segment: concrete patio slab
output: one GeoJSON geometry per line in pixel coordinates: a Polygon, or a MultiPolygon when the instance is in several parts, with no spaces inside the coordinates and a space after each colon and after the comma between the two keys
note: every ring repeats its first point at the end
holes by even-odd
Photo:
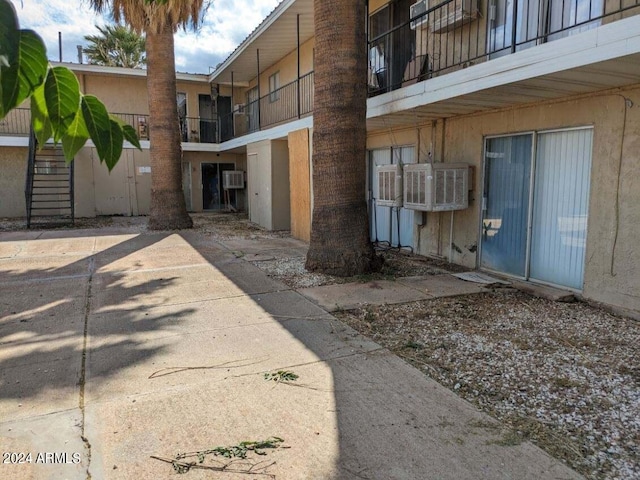
{"type": "Polygon", "coordinates": [[[4,478],[14,480],[56,480],[60,479],[77,480],[84,480],[88,477],[86,472],[88,465],[85,445],[81,438],[82,432],[82,415],[79,409],[74,408],[67,411],[29,418],[5,422],[0,424],[0,449],[4,452],[13,452],[32,453],[32,463],[14,464],[3,464],[0,468],[0,472],[4,478]],[[47,453],[57,455],[59,459],[65,462],[53,462],[51,456],[47,457],[47,453]]]}
{"type": "Polygon", "coordinates": [[[0,283],[28,280],[44,280],[48,281],[57,278],[82,277],[87,276],[89,272],[91,254],[76,256],[69,255],[14,258],[0,260],[0,283]]]}
{"type": "Polygon", "coordinates": [[[378,305],[387,304],[395,304],[428,299],[432,297],[400,282],[384,281],[385,280],[362,283],[356,283],[305,288],[297,291],[329,312],[348,309],[354,309],[366,304],[378,305]]]}
{"type": "MultiPolygon", "coordinates": [[[[304,289],[303,295],[268,277],[254,265],[221,251],[205,237],[144,233],[121,242],[104,239],[110,232],[105,228],[102,244],[88,259],[78,255],[69,263],[61,247],[35,260],[23,257],[0,261],[3,284],[15,289],[0,293],[0,303],[11,306],[11,296],[31,283],[35,303],[45,310],[63,297],[73,304],[68,317],[21,322],[30,304],[21,298],[4,322],[0,378],[0,448],[81,452],[81,463],[11,470],[0,464],[0,478],[33,478],[154,479],[174,477],[172,465],[153,459],[151,455],[170,458],[180,451],[194,451],[279,436],[289,448],[270,451],[264,459],[276,462],[265,471],[281,480],[317,479],[338,480],[354,478],[420,480],[433,477],[444,480],[582,478],[529,443],[511,446],[498,445],[499,429],[491,427],[492,420],[394,355],[340,323],[326,311],[339,304],[342,308],[367,302],[402,302],[432,298],[422,283],[379,282],[304,289]],[[61,279],[60,272],[77,271],[78,293],[69,295],[70,282],[31,280],[33,271],[61,279]],[[263,372],[289,369],[300,377],[289,385],[266,380],[263,372]],[[48,441],[41,441],[37,435],[49,431],[48,441]],[[85,377],[82,373],[83,357],[86,361],[85,377]],[[85,313],[88,331],[84,337],[85,313]]],[[[303,247],[285,239],[269,239],[265,254],[276,256],[303,247]]],[[[190,471],[189,479],[217,478],[214,472],[190,471]]],[[[224,479],[247,478],[224,472],[224,479]]],[[[71,246],[69,234],[59,240],[71,246]]]]}
{"type": "Polygon", "coordinates": [[[448,274],[436,275],[421,277],[409,277],[399,278],[397,282],[434,297],[442,297],[473,294],[486,291],[481,285],[461,280],[448,274]]]}

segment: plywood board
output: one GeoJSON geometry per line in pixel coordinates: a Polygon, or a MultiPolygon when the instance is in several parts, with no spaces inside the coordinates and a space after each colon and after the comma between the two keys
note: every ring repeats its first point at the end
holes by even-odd
{"type": "Polygon", "coordinates": [[[302,129],[288,134],[289,156],[289,163],[291,206],[291,233],[293,237],[308,242],[310,241],[311,221],[311,204],[309,138],[309,129],[302,129]]]}

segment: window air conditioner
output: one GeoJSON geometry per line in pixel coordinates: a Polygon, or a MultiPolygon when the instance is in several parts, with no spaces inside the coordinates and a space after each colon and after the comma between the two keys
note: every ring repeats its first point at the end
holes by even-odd
{"type": "Polygon", "coordinates": [[[468,202],[469,165],[460,163],[425,163],[404,165],[404,208],[423,211],[446,211],[467,209],[468,202]]]}
{"type": "Polygon", "coordinates": [[[223,171],[223,189],[227,190],[230,189],[244,189],[244,171],[223,171]]]}
{"type": "Polygon", "coordinates": [[[421,0],[416,3],[410,6],[410,20],[411,18],[410,27],[413,31],[419,26],[427,22],[428,20],[428,15],[419,16],[427,12],[428,6],[427,0],[421,0]],[[415,17],[421,16],[418,18],[415,17]]]}
{"type": "MultiPolygon", "coordinates": [[[[446,4],[432,12],[430,15],[430,28],[432,33],[444,33],[455,29],[476,19],[478,12],[478,0],[453,0],[453,2],[446,4]]],[[[440,0],[433,0],[434,6],[440,3],[440,0]]]]}
{"type": "Polygon", "coordinates": [[[378,198],[376,198],[376,205],[381,206],[397,207],[402,206],[402,164],[394,164],[392,165],[376,166],[376,178],[378,186],[378,198]]]}

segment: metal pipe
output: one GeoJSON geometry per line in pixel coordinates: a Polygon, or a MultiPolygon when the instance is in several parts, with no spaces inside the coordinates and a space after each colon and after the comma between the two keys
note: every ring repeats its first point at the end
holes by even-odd
{"type": "Polygon", "coordinates": [[[301,101],[300,78],[300,20],[300,13],[297,16],[297,117],[300,118],[301,116],[301,101]]]}

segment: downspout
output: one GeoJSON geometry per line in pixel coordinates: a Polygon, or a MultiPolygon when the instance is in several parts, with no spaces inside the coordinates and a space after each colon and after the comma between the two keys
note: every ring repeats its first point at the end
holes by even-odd
{"type": "Polygon", "coordinates": [[[231,71],[231,109],[232,107],[231,120],[233,133],[233,137],[234,139],[236,135],[235,128],[235,116],[234,101],[235,103],[234,96],[234,73],[235,72],[231,71]]]}
{"type": "Polygon", "coordinates": [[[258,92],[257,99],[258,109],[257,107],[258,126],[258,130],[261,130],[261,115],[260,111],[261,97],[260,72],[260,58],[259,49],[257,49],[257,86],[258,92]]]}

